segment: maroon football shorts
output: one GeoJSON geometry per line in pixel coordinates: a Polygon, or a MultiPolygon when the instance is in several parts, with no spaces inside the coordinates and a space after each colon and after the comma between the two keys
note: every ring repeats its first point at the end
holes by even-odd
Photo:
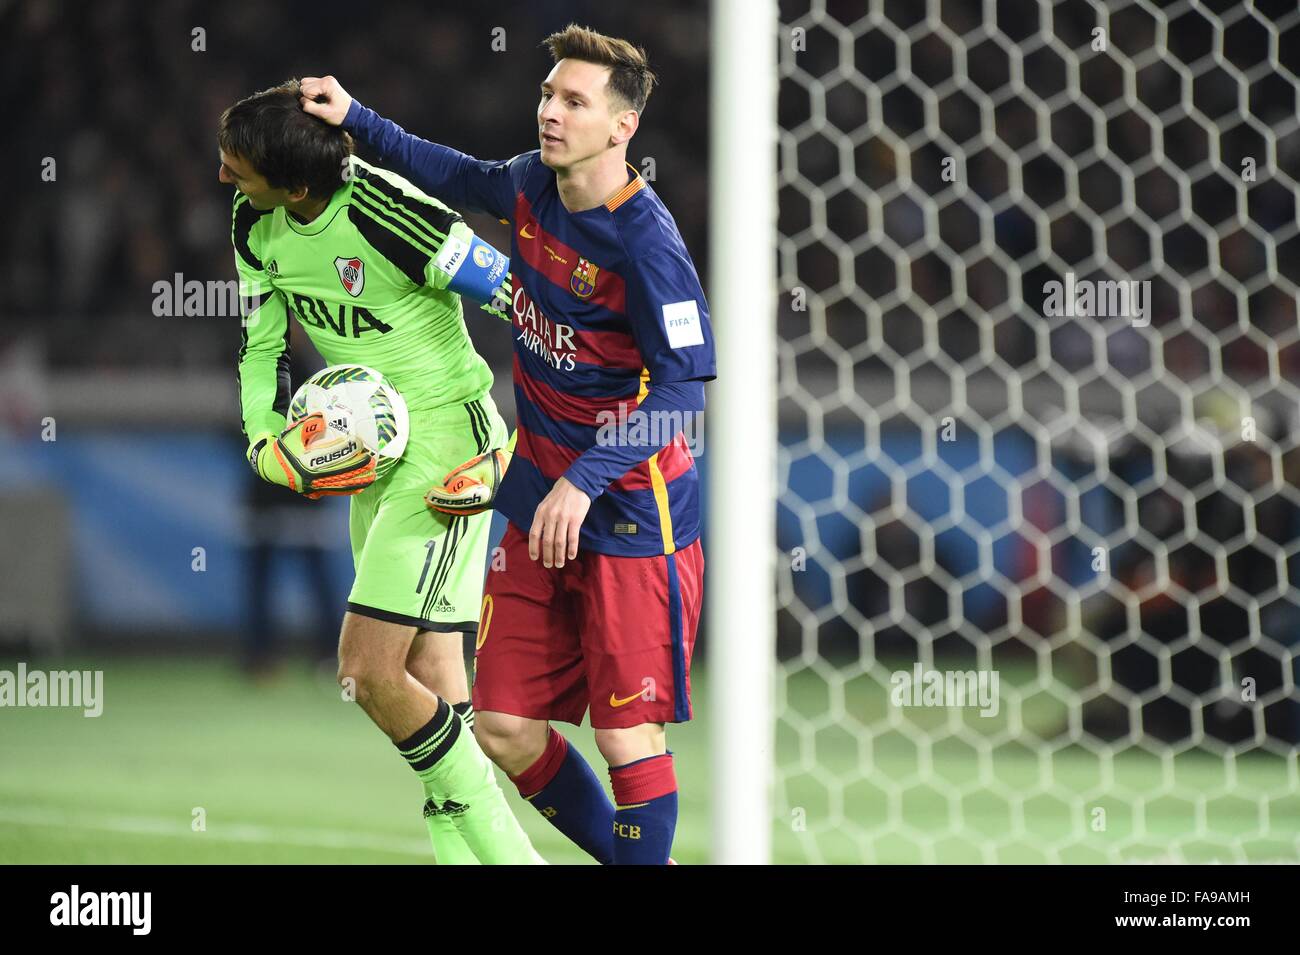
{"type": "Polygon", "coordinates": [[[703,580],[703,558],[699,539],[672,554],[647,557],[624,557],[581,551],[561,568],[547,568],[528,557],[528,536],[511,522],[487,578],[480,619],[474,667],[473,701],[475,709],[578,724],[590,705],[592,727],[604,729],[623,728],[650,722],[683,722],[692,718],[689,669],[700,612],[703,580]]]}

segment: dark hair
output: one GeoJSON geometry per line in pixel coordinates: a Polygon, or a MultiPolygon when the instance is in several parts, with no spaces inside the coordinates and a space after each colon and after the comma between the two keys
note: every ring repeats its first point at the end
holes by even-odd
{"type": "Polygon", "coordinates": [[[305,186],[312,197],[329,197],[344,183],[343,164],[353,151],[352,138],[340,127],[332,126],[302,110],[300,104],[300,82],[295,77],[278,86],[255,93],[225,110],[219,121],[218,142],[221,150],[249,161],[272,187],[293,190],[305,186]]]}
{"type": "Polygon", "coordinates": [[[551,34],[543,43],[549,50],[555,63],[566,57],[611,67],[611,74],[608,81],[609,92],[616,98],[639,112],[643,112],[652,88],[657,78],[650,69],[646,52],[626,40],[607,36],[571,22],[564,30],[551,34]]]}

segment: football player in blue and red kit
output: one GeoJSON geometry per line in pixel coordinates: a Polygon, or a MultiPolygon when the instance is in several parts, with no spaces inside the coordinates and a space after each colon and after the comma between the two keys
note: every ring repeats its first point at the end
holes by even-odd
{"type": "MultiPolygon", "coordinates": [[[[352,99],[333,77],[303,79],[303,109],[346,130],[380,155],[384,164],[449,205],[487,212],[512,225],[514,388],[518,420],[517,447],[491,503],[508,519],[503,558],[488,574],[478,636],[473,693],[477,735],[483,748],[552,824],[603,864],[667,864],[677,817],[677,783],[664,725],[691,719],[689,672],[703,586],[698,476],[683,429],[704,407],[704,382],[716,377],[708,308],[692,261],[669,211],[625,157],[655,79],[642,49],[573,24],[545,41],[556,64],[542,84],[537,113],[539,148],[504,161],[483,161],[409,134],[352,99]],[[579,723],[589,708],[599,750],[608,763],[615,800],[612,805],[593,771],[551,722],[579,723]]],[[[492,454],[482,465],[487,486],[502,459],[492,454]]],[[[430,504],[456,508],[451,481],[446,499],[430,504]]],[[[480,507],[487,496],[479,486],[472,503],[480,507]]]]}

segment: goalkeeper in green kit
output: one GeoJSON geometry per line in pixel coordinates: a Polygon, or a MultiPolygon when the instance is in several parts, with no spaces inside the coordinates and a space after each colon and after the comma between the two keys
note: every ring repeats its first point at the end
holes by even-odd
{"type": "Polygon", "coordinates": [[[488,760],[474,740],[461,633],[477,629],[491,514],[481,512],[505,461],[506,429],[489,394],[492,373],[473,348],[462,317],[462,294],[500,317],[509,302],[508,258],[476,237],[460,216],[402,179],[353,157],[349,135],[301,111],[296,79],[241,100],[222,114],[218,135],[221,182],[236,186],[232,230],[244,325],[239,361],[240,402],[250,464],[262,478],[309,496],[351,494],[350,535],[356,573],[340,635],[339,679],[417,773],[425,790],[424,815],[439,863],[533,863],[541,861],[509,809],[488,760]],[[310,417],[288,428],[288,321],[293,314],[329,364],[361,364],[377,370],[404,396],[409,412],[409,439],[401,459],[379,476],[370,453],[353,442],[346,452],[314,455],[309,449],[321,423],[310,417]]]}

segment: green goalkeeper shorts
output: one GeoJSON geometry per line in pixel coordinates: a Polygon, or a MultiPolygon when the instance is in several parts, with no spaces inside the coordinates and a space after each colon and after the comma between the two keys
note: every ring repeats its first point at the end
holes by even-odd
{"type": "Polygon", "coordinates": [[[454,517],[433,511],[424,502],[426,492],[443,481],[448,472],[478,454],[506,446],[507,430],[490,395],[466,404],[410,413],[410,438],[401,459],[367,489],[351,498],[349,528],[356,578],[348,599],[348,610],[369,617],[426,630],[446,632],[476,632],[484,579],[492,513],[454,517]]]}

